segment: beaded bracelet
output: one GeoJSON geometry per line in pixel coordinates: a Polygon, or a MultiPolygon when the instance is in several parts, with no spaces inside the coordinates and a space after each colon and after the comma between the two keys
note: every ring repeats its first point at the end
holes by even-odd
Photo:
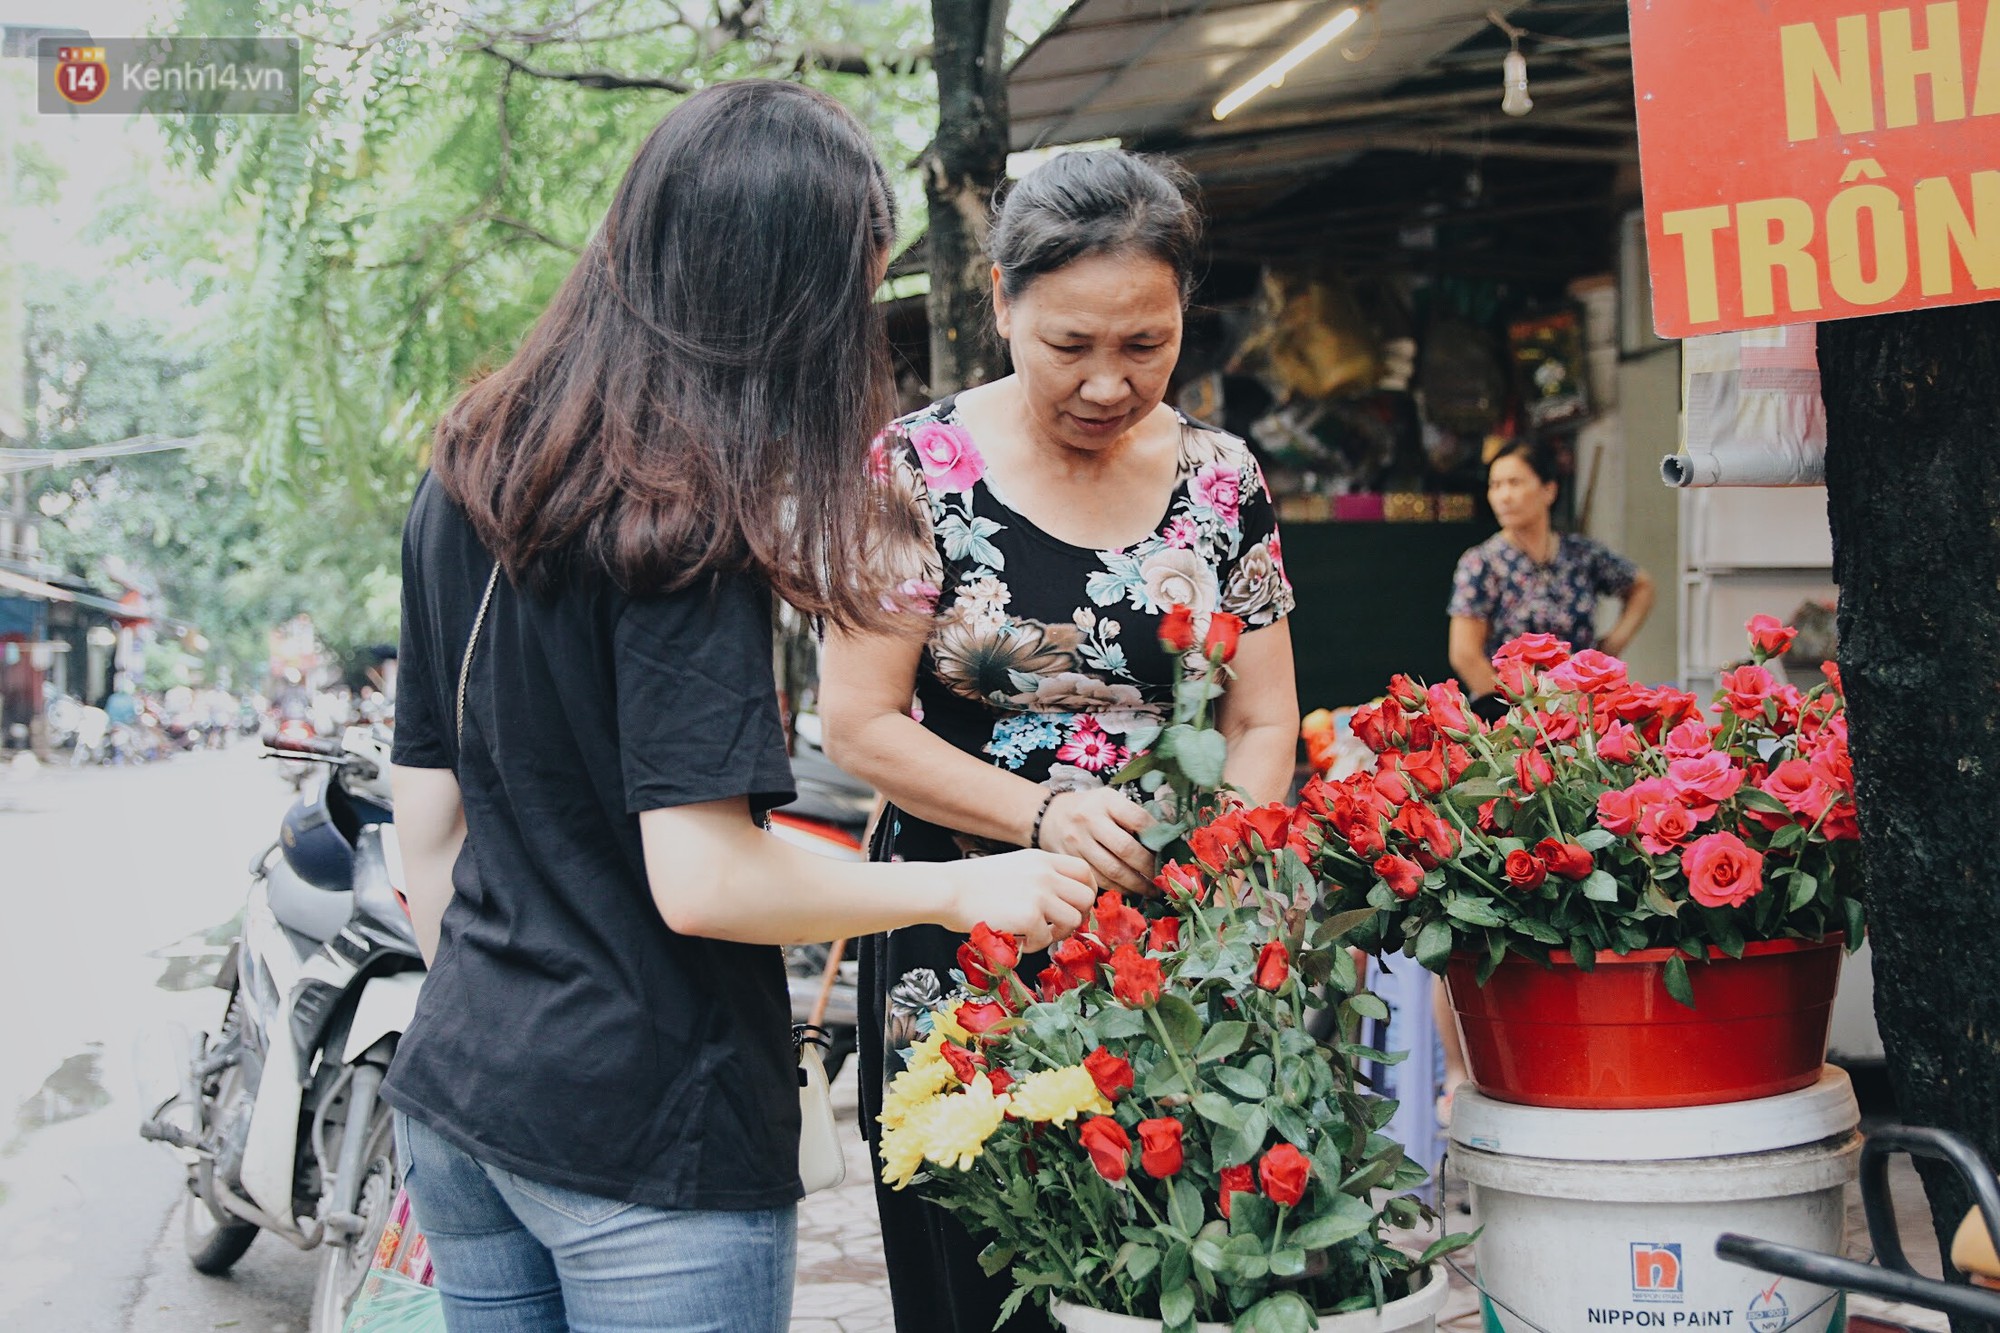
{"type": "Polygon", "coordinates": [[[1041,834],[1044,818],[1058,792],[1050,791],[1042,800],[1032,823],[1029,846],[1036,849],[1041,849],[1041,834]]]}

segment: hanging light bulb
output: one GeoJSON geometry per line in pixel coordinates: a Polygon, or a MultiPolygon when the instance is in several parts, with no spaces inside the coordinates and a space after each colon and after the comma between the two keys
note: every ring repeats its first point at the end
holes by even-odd
{"type": "Polygon", "coordinates": [[[1516,117],[1526,116],[1532,109],[1533,103],[1528,91],[1527,63],[1517,44],[1503,59],[1503,97],[1501,108],[1505,114],[1516,117]]]}

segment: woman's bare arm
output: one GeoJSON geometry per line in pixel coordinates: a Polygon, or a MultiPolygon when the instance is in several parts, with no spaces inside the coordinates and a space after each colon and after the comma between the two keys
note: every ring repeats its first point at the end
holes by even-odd
{"type": "Polygon", "coordinates": [[[1463,683],[1469,697],[1474,698],[1494,693],[1498,687],[1498,678],[1485,651],[1489,625],[1485,619],[1453,615],[1450,619],[1449,646],[1449,660],[1454,671],[1463,683]]]}
{"type": "Polygon", "coordinates": [[[466,835],[460,787],[452,770],[391,766],[391,777],[398,847],[402,861],[405,893],[419,947],[427,965],[434,963],[442,918],[453,894],[452,871],[466,835]]]}
{"type": "Polygon", "coordinates": [[[1629,647],[1649,616],[1656,600],[1656,583],[1646,571],[1640,570],[1624,596],[1621,614],[1613,628],[1605,635],[1601,645],[1604,651],[1613,655],[1620,655],[1629,647]]]}
{"type": "Polygon", "coordinates": [[[1287,620],[1243,635],[1232,665],[1236,674],[1220,701],[1217,724],[1229,745],[1224,780],[1242,789],[1252,804],[1280,802],[1288,796],[1295,768],[1300,720],[1292,643],[1287,620]]]}

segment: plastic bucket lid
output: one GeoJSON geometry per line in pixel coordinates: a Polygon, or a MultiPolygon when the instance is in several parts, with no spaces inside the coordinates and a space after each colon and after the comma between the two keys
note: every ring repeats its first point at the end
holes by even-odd
{"type": "Polygon", "coordinates": [[[1471,1083],[1461,1085],[1453,1100],[1449,1133],[1453,1144],[1487,1153],[1549,1160],[1605,1163],[1729,1157],[1801,1147],[1848,1134],[1860,1125],[1860,1113],[1846,1072],[1828,1065],[1814,1085],[1791,1093],[1755,1100],[1673,1109],[1617,1110],[1547,1109],[1505,1102],[1483,1095],[1471,1083]]]}

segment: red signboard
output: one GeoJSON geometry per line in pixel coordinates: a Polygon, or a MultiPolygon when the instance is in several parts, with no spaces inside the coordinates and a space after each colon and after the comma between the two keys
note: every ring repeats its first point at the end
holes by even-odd
{"type": "Polygon", "coordinates": [[[1666,337],[1802,323],[2000,298],[2000,0],[1953,0],[1913,5],[1871,0],[1630,0],[1634,74],[1656,327],[1666,337]]]}

